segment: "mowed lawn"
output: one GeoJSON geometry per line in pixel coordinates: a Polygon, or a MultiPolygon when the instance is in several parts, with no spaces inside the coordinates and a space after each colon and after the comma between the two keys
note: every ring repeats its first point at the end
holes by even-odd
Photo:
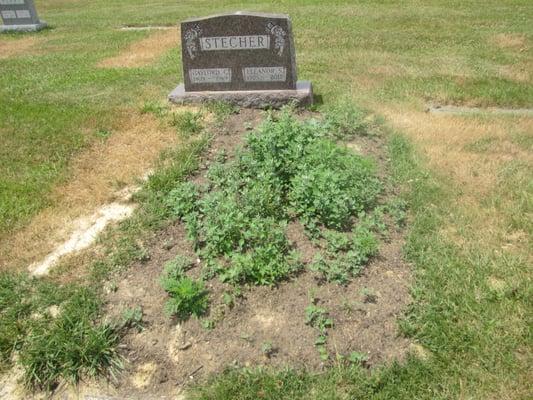
{"type": "Polygon", "coordinates": [[[518,399],[531,397],[532,319],[533,148],[533,117],[498,114],[497,108],[533,108],[533,3],[529,1],[382,1],[284,1],[276,2],[178,1],[83,1],[45,0],[36,2],[42,18],[53,28],[34,35],[0,35],[0,240],[6,240],[25,228],[41,211],[54,206],[53,189],[76,178],[70,163],[116,130],[149,101],[161,101],[181,79],[180,50],[168,37],[176,31],[119,31],[124,25],[174,25],[185,18],[238,10],[288,13],[293,20],[299,77],[310,80],[325,106],[345,97],[381,117],[391,134],[391,153],[398,181],[408,188],[412,219],[406,254],[414,264],[413,304],[401,322],[402,331],[420,345],[420,354],[402,366],[391,366],[369,377],[334,371],[321,377],[298,374],[255,373],[225,375],[203,389],[205,398],[255,398],[260,387],[271,388],[264,396],[292,398],[508,398],[518,399]],[[467,115],[436,115],[425,112],[428,106],[437,104],[486,107],[496,112],[467,115]],[[156,34],[161,46],[141,45],[156,34]],[[128,52],[141,52],[140,60],[129,60],[128,52]]]}

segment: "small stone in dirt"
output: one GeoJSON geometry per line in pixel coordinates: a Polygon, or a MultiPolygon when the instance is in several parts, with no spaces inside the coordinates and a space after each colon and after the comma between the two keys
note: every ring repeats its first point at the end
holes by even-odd
{"type": "Polygon", "coordinates": [[[160,384],[163,383],[167,382],[169,378],[168,379],[168,375],[166,372],[164,373],[160,376],[159,381],[160,384]]]}
{"type": "Polygon", "coordinates": [[[360,146],[356,143],[352,142],[348,142],[347,144],[346,142],[346,146],[351,150],[358,154],[362,154],[362,151],[360,146]]]}
{"type": "Polygon", "coordinates": [[[109,294],[118,290],[118,285],[114,282],[109,282],[104,285],[104,292],[107,294],[109,294]]]}
{"type": "Polygon", "coordinates": [[[174,241],[170,240],[168,240],[164,242],[163,247],[165,250],[169,250],[173,248],[175,245],[174,241]]]}
{"type": "Polygon", "coordinates": [[[188,341],[188,342],[183,343],[183,344],[178,347],[179,350],[185,350],[192,346],[192,343],[188,341]]]}

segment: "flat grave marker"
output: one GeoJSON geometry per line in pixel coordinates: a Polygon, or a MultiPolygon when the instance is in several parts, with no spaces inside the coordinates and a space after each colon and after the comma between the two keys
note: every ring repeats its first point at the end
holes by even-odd
{"type": "Polygon", "coordinates": [[[169,99],[176,103],[193,103],[222,100],[246,107],[278,107],[291,101],[303,105],[312,103],[312,87],[310,82],[297,80],[295,53],[291,22],[288,16],[280,14],[237,12],[187,20],[181,23],[182,58],[184,83],[180,85],[169,95],[169,99]]]}
{"type": "Polygon", "coordinates": [[[0,16],[3,21],[3,25],[0,25],[0,32],[15,31],[37,31],[46,27],[46,22],[40,21],[33,0],[0,0],[0,16]]]}

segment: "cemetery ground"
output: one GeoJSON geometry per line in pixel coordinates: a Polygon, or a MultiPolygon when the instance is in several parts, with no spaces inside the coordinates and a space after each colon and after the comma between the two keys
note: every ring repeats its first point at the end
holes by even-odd
{"type": "MultiPolygon", "coordinates": [[[[0,188],[0,305],[0,357],[6,378],[19,371],[29,384],[54,384],[58,381],[109,373],[124,364],[123,388],[136,394],[181,389],[183,381],[170,382],[163,372],[174,370],[187,374],[192,398],[526,398],[531,395],[531,285],[532,117],[526,113],[507,114],[503,111],[533,108],[531,6],[527,1],[469,2],[403,2],[401,6],[390,4],[310,1],[272,6],[266,3],[158,2],[149,6],[140,1],[90,2],[38,1],[40,15],[53,27],[34,35],[0,35],[0,141],[0,188]],[[207,317],[192,318],[180,325],[164,314],[165,292],[158,282],[165,263],[180,253],[195,261],[183,214],[169,210],[168,196],[180,184],[202,175],[219,160],[222,147],[231,161],[235,146],[265,115],[242,110],[237,114],[221,105],[203,111],[204,121],[195,120],[195,110],[171,109],[182,117],[172,118],[163,99],[180,78],[177,32],[173,29],[121,30],[124,25],[168,27],[185,18],[239,9],[288,13],[293,21],[300,78],[311,80],[323,101],[318,113],[306,111],[298,119],[321,118],[343,97],[369,112],[357,119],[373,137],[354,135],[347,151],[375,159],[385,195],[377,203],[383,205],[396,196],[408,204],[406,226],[398,229],[385,211],[386,230],[372,232],[379,241],[379,253],[347,285],[314,281],[321,273],[306,267],[278,285],[231,291],[216,276],[208,280],[211,304],[207,317]],[[121,197],[120,191],[133,185],[144,186],[129,203],[138,205],[132,217],[106,232],[96,245],[64,260],[45,278],[28,278],[27,266],[42,259],[68,235],[74,221],[121,197]],[[160,365],[148,358],[152,347],[163,353],[190,358],[190,370],[177,362],[160,365]],[[215,350],[224,346],[239,365],[205,380],[206,372],[223,367],[215,350]],[[482,108],[474,114],[438,114],[427,109],[441,105],[482,108]],[[302,309],[300,314],[284,315],[288,302],[302,309]],[[208,340],[218,345],[195,352],[195,346],[208,340]],[[309,369],[293,365],[282,365],[300,357],[309,369]],[[176,349],[164,348],[164,340],[173,336],[176,349]],[[301,348],[284,345],[301,337],[301,348]],[[135,302],[139,290],[146,291],[141,304],[135,302]],[[277,331],[278,341],[260,335],[277,331]],[[153,171],[145,184],[141,178],[149,171],[153,171]],[[208,141],[204,132],[217,133],[208,141]],[[109,318],[122,324],[105,324],[109,318]]],[[[184,263],[173,276],[194,288],[201,268],[184,263]]],[[[287,236],[306,255],[315,245],[294,225],[287,236]]]]}

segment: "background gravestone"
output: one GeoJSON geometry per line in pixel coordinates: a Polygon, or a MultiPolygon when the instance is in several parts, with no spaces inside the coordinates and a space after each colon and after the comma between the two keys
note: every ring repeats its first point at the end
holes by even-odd
{"type": "Polygon", "coordinates": [[[292,101],[301,104],[308,104],[312,102],[312,88],[310,82],[298,82],[291,22],[288,16],[277,14],[251,13],[238,12],[231,14],[226,14],[187,20],[181,23],[182,59],[183,64],[184,84],[177,87],[169,96],[170,100],[179,103],[199,102],[213,100],[224,100],[244,106],[253,107],[279,106],[292,101]]]}
{"type": "Polygon", "coordinates": [[[0,15],[3,21],[3,25],[0,26],[0,31],[36,31],[45,27],[46,23],[39,20],[38,14],[37,14],[33,0],[0,0],[0,15]]]}

